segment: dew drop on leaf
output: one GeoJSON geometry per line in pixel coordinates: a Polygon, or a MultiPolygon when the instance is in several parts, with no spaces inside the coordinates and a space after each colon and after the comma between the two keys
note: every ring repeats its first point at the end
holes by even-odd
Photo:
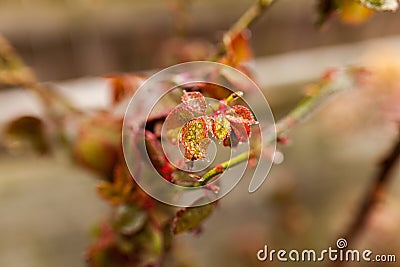
{"type": "Polygon", "coordinates": [[[169,114],[165,123],[166,135],[166,136],[174,145],[177,141],[179,136],[179,133],[184,124],[186,123],[194,117],[192,112],[185,108],[186,107],[179,106],[171,111],[169,114]]]}
{"type": "Polygon", "coordinates": [[[183,91],[183,94],[181,100],[191,111],[198,113],[204,114],[206,111],[207,106],[206,101],[203,95],[199,92],[191,92],[183,91]]]}
{"type": "Polygon", "coordinates": [[[229,120],[224,116],[220,114],[216,116],[212,125],[212,131],[215,137],[219,140],[223,140],[230,134],[231,130],[231,128],[229,120]]]}
{"type": "Polygon", "coordinates": [[[250,125],[255,123],[255,120],[253,115],[251,111],[247,108],[243,106],[239,105],[236,105],[232,107],[232,108],[227,114],[227,119],[232,122],[243,124],[247,124],[250,125]]]}
{"type": "Polygon", "coordinates": [[[185,158],[192,160],[201,159],[206,157],[206,151],[209,144],[207,125],[203,117],[195,118],[186,123],[183,127],[180,133],[179,140],[183,146],[185,150],[185,158]]]}

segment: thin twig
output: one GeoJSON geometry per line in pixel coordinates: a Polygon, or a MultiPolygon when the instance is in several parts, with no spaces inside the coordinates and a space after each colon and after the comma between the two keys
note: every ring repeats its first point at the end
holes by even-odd
{"type": "Polygon", "coordinates": [[[251,155],[247,152],[244,152],[233,158],[220,164],[219,164],[209,171],[198,180],[199,184],[196,186],[199,186],[207,184],[211,179],[224,172],[227,168],[235,166],[241,163],[246,161],[249,157],[251,155]]]}
{"type": "Polygon", "coordinates": [[[236,36],[245,30],[251,27],[265,12],[273,3],[278,0],[256,0],[242,15],[224,34],[222,40],[218,53],[212,58],[219,58],[226,53],[226,48],[236,36]]]}
{"type": "MultiPolygon", "coordinates": [[[[273,132],[267,136],[267,140],[263,142],[263,146],[267,146],[273,142],[275,138],[278,138],[295,127],[300,122],[306,119],[316,111],[316,109],[328,100],[333,95],[337,93],[353,87],[354,86],[356,70],[352,69],[347,69],[343,70],[338,70],[333,77],[328,79],[324,76],[319,85],[319,90],[313,95],[305,98],[287,115],[282,119],[276,123],[276,134],[273,132]]],[[[219,164],[203,175],[196,186],[207,184],[211,179],[220,174],[226,169],[232,166],[234,162],[236,165],[247,160],[249,155],[249,152],[245,152],[223,163],[219,164]]],[[[254,152],[251,150],[250,155],[254,152]]]]}
{"type": "Polygon", "coordinates": [[[3,82],[7,85],[14,86],[20,86],[33,92],[38,96],[50,118],[55,116],[56,112],[54,106],[58,105],[62,107],[66,110],[75,113],[80,113],[80,111],[71,103],[65,98],[41,84],[31,68],[25,64],[18,54],[8,41],[4,37],[0,35],[0,74],[4,73],[7,75],[0,75],[0,77],[4,77],[4,81],[0,79],[0,83],[3,82]]]}
{"type": "Polygon", "coordinates": [[[345,237],[348,239],[352,239],[356,237],[365,224],[367,220],[370,213],[377,203],[381,201],[384,196],[386,186],[390,180],[392,172],[400,156],[400,132],[398,138],[398,139],[393,147],[390,152],[381,163],[381,167],[376,176],[373,183],[372,188],[368,193],[364,199],[357,217],[356,218],[351,225],[345,237]]]}
{"type": "Polygon", "coordinates": [[[261,17],[264,13],[276,0],[257,0],[254,4],[249,7],[243,14],[231,27],[224,35],[224,42],[226,39],[230,40],[232,39],[244,30],[248,28],[261,17]]]}
{"type": "MultiPolygon", "coordinates": [[[[346,239],[348,243],[349,243],[357,238],[366,225],[375,206],[384,198],[386,191],[387,184],[388,184],[393,176],[393,172],[397,162],[400,160],[400,127],[399,130],[398,137],[392,148],[382,162],[379,169],[377,173],[373,179],[373,183],[370,190],[366,194],[361,203],[361,207],[357,215],[354,220],[344,234],[339,237],[346,239]]],[[[331,265],[337,267],[343,265],[343,262],[338,261],[331,265]]]]}

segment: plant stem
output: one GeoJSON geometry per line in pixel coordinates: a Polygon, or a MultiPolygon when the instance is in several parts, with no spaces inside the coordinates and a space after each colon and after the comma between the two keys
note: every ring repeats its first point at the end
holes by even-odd
{"type": "Polygon", "coordinates": [[[400,157],[400,128],[399,130],[399,135],[393,147],[388,155],[384,159],[381,164],[380,170],[378,172],[375,178],[371,190],[367,194],[363,202],[360,210],[357,217],[351,225],[347,234],[345,235],[348,239],[356,237],[358,233],[364,225],[373,207],[383,198],[384,190],[389,181],[391,177],[392,172],[396,164],[400,157]]]}
{"type": "Polygon", "coordinates": [[[0,35],[0,73],[2,72],[8,74],[4,79],[9,78],[9,80],[1,81],[0,82],[4,82],[8,85],[13,86],[20,86],[34,92],[40,99],[46,111],[47,115],[55,120],[55,113],[54,105],[57,104],[69,111],[75,113],[80,113],[80,111],[65,98],[39,83],[38,79],[30,67],[26,65],[12,46],[4,37],[0,35]]]}
{"type": "Polygon", "coordinates": [[[257,0],[254,4],[249,7],[245,12],[231,27],[224,35],[223,40],[226,41],[230,42],[235,36],[251,26],[256,20],[260,18],[263,14],[276,0],[257,0]]]}
{"type": "Polygon", "coordinates": [[[236,92],[235,92],[229,95],[224,101],[226,105],[229,105],[230,104],[235,100],[243,96],[243,92],[242,91],[238,91],[236,92]]]}
{"type": "Polygon", "coordinates": [[[228,30],[223,34],[222,42],[219,47],[217,54],[212,57],[213,61],[217,60],[225,54],[227,49],[226,48],[236,36],[242,32],[247,29],[262,16],[265,12],[273,3],[278,0],[256,0],[228,30]]]}
{"type": "Polygon", "coordinates": [[[333,95],[344,90],[348,89],[353,87],[354,81],[354,75],[357,74],[357,69],[351,69],[337,70],[334,71],[334,77],[329,78],[323,77],[317,87],[318,88],[317,92],[312,95],[306,97],[285,117],[276,123],[276,136],[278,137],[290,130],[294,127],[299,123],[306,119],[328,99],[333,95]]]}
{"type": "MultiPolygon", "coordinates": [[[[344,234],[340,236],[346,239],[348,243],[357,238],[362,229],[364,228],[375,206],[383,199],[385,192],[386,187],[393,175],[392,175],[397,162],[399,162],[400,158],[400,127],[399,130],[398,137],[392,148],[384,159],[380,165],[380,168],[377,173],[373,179],[373,183],[371,189],[367,193],[361,203],[361,207],[355,219],[350,225],[348,229],[344,234]]],[[[331,265],[336,267],[340,266],[344,263],[339,261],[331,265]]]]}
{"type": "MultiPolygon", "coordinates": [[[[335,77],[329,79],[325,78],[322,79],[319,85],[319,89],[317,93],[311,96],[305,98],[287,115],[282,119],[276,123],[276,135],[272,132],[263,143],[263,146],[267,146],[276,140],[273,139],[278,138],[296,126],[300,122],[306,119],[316,111],[316,109],[328,100],[333,95],[337,93],[353,87],[355,70],[351,69],[336,71],[335,77]]],[[[207,184],[211,179],[220,174],[227,168],[240,163],[246,161],[251,154],[256,151],[250,150],[250,153],[245,152],[233,158],[218,165],[203,175],[196,186],[207,184]]]]}
{"type": "Polygon", "coordinates": [[[202,177],[198,182],[198,186],[204,185],[214,177],[224,172],[224,170],[230,167],[232,167],[241,163],[245,161],[249,158],[250,154],[249,152],[244,152],[233,158],[218,165],[212,169],[204,175],[202,177]]]}

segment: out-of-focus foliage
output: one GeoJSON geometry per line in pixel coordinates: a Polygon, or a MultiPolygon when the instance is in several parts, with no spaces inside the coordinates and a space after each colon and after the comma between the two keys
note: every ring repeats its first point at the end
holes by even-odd
{"type": "Polygon", "coordinates": [[[249,30],[245,30],[236,35],[227,37],[223,40],[226,51],[225,55],[221,58],[220,62],[238,68],[245,67],[242,65],[252,59],[253,55],[252,50],[250,46],[250,41],[251,33],[249,30]]]}
{"type": "Polygon", "coordinates": [[[173,222],[172,230],[174,234],[178,234],[196,229],[202,221],[206,218],[211,215],[213,208],[215,204],[208,204],[203,206],[197,207],[193,207],[185,208],[177,212],[173,222]]]}
{"type": "Polygon", "coordinates": [[[340,20],[345,23],[350,24],[359,24],[365,21],[373,14],[373,10],[368,8],[361,4],[354,1],[345,0],[340,3],[338,11],[340,20]]]}
{"type": "Polygon", "coordinates": [[[122,74],[118,75],[110,75],[105,77],[110,79],[110,80],[112,91],[112,101],[113,105],[117,105],[118,104],[122,101],[132,96],[137,88],[142,85],[142,84],[146,79],[147,77],[143,75],[135,74],[122,74]]]}
{"type": "Polygon", "coordinates": [[[82,121],[79,127],[78,134],[73,145],[73,153],[75,158],[79,163],[96,172],[104,177],[110,177],[113,173],[118,155],[121,151],[121,136],[122,118],[116,118],[107,113],[103,114],[101,113],[93,117],[90,117],[82,121]]]}
{"type": "Polygon", "coordinates": [[[398,0],[360,0],[361,4],[362,4],[368,8],[374,9],[378,11],[393,11],[397,10],[399,5],[398,0]]]}
{"type": "Polygon", "coordinates": [[[3,139],[2,144],[12,151],[16,151],[17,150],[21,152],[27,149],[32,149],[41,154],[49,153],[50,149],[49,142],[47,138],[44,122],[39,118],[31,116],[24,116],[15,119],[10,122],[5,126],[5,130],[3,135],[3,139]]]}
{"type": "Polygon", "coordinates": [[[359,24],[365,21],[372,15],[374,11],[393,11],[397,10],[399,1],[395,0],[333,0],[319,0],[317,5],[318,15],[317,24],[322,25],[332,14],[337,14],[342,22],[348,24],[359,24]]]}
{"type": "Polygon", "coordinates": [[[34,74],[32,72],[29,67],[25,66],[24,64],[14,50],[0,34],[0,85],[11,86],[17,86],[30,84],[34,82],[35,80],[34,74]]]}

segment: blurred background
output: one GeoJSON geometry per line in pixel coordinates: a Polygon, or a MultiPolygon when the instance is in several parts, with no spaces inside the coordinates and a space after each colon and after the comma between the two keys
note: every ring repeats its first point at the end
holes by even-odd
{"type": "MultiPolygon", "coordinates": [[[[311,120],[292,131],[290,144],[282,149],[285,159],[283,163],[272,168],[268,180],[259,191],[248,197],[246,179],[220,202],[219,208],[205,224],[204,233],[198,236],[186,234],[178,237],[181,256],[196,266],[262,266],[267,264],[257,262],[255,253],[266,244],[275,249],[309,248],[324,249],[334,244],[338,235],[350,222],[377,169],[378,164],[396,138],[396,127],[377,96],[400,89],[400,17],[398,13],[375,13],[362,25],[346,25],[334,18],[321,28],[315,26],[315,2],[307,0],[289,1],[282,0],[277,2],[252,28],[252,46],[255,58],[252,66],[277,119],[289,111],[305,92],[304,85],[320,76],[326,68],[344,66],[350,64],[362,64],[376,69],[383,81],[375,83],[374,90],[348,92],[333,99],[311,120]]],[[[202,59],[213,52],[224,31],[240,16],[253,1],[203,0],[178,1],[140,0],[0,0],[0,31],[15,47],[25,61],[34,69],[41,81],[51,81],[72,100],[85,109],[104,108],[110,103],[106,80],[97,77],[113,73],[155,70],[178,62],[186,58],[202,59]]],[[[94,226],[106,216],[109,207],[95,194],[97,181],[92,174],[75,166],[62,153],[41,157],[28,153],[10,154],[0,147],[0,266],[20,267],[84,266],[83,255],[85,249],[93,241],[91,237],[94,226]]],[[[354,247],[370,249],[377,253],[396,254],[400,261],[400,241],[397,237],[400,233],[400,171],[397,167],[384,203],[375,210],[367,227],[354,247]]],[[[0,93],[0,124],[13,116],[40,113],[38,101],[29,93],[18,89],[1,88],[0,93]]],[[[275,261],[269,266],[286,266],[275,261]]],[[[380,263],[375,266],[397,266],[380,263]]]]}
{"type": "MultiPolygon", "coordinates": [[[[244,11],[253,2],[249,0],[238,0],[233,6],[231,1],[225,0],[212,1],[180,0],[161,1],[157,0],[34,0],[1,0],[0,5],[0,32],[9,39],[29,65],[34,68],[41,80],[60,80],[120,71],[131,71],[151,69],[170,62],[165,62],[168,56],[163,53],[167,46],[180,45],[176,38],[183,35],[193,40],[198,40],[196,53],[201,54],[201,50],[207,49],[207,42],[214,43],[219,40],[223,33],[244,11]]],[[[322,46],[354,42],[372,38],[399,34],[400,17],[395,13],[375,13],[373,18],[361,26],[351,27],[334,20],[321,30],[317,29],[314,24],[316,16],[316,1],[298,0],[300,1],[280,1],[254,25],[252,44],[257,57],[322,46]]]]}

